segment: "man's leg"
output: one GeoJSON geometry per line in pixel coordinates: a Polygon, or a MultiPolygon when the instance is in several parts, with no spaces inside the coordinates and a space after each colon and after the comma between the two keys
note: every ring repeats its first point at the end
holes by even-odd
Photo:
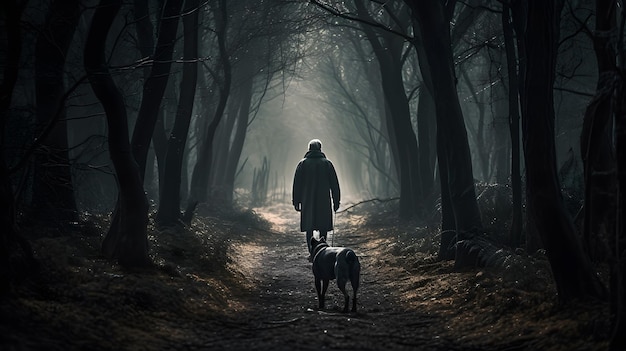
{"type": "Polygon", "coordinates": [[[306,240],[309,254],[311,254],[311,239],[313,236],[313,230],[307,230],[306,233],[306,240]]]}

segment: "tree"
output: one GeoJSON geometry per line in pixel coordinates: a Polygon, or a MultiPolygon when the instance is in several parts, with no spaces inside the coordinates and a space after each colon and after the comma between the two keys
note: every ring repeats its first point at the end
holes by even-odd
{"type": "MultiPolygon", "coordinates": [[[[454,217],[456,236],[457,241],[471,239],[478,231],[482,230],[482,223],[475,193],[472,166],[466,130],[456,88],[456,79],[455,75],[448,16],[443,4],[439,1],[406,1],[417,21],[425,50],[429,71],[432,79],[437,118],[438,144],[438,155],[440,164],[442,188],[442,198],[445,191],[449,192],[450,202],[450,208],[454,217]],[[445,189],[446,181],[448,189],[445,189]]],[[[464,260],[463,255],[457,248],[456,267],[473,264],[464,260]]]]}
{"type": "MultiPolygon", "coordinates": [[[[361,27],[365,33],[378,61],[379,65],[383,93],[388,111],[386,115],[386,123],[400,185],[400,191],[399,216],[405,220],[420,213],[419,199],[422,198],[423,190],[420,185],[420,175],[418,161],[418,146],[411,120],[408,99],[405,91],[403,79],[403,51],[405,42],[404,38],[385,31],[375,31],[375,28],[368,24],[362,22],[361,27]]],[[[355,4],[359,15],[371,23],[375,23],[361,1],[356,1],[355,4]]],[[[404,10],[406,19],[400,19],[395,25],[406,25],[408,18],[404,10]]],[[[400,32],[406,28],[399,28],[400,32]]]]}
{"type": "Polygon", "coordinates": [[[511,173],[512,205],[513,209],[512,213],[510,234],[509,235],[509,245],[512,247],[519,247],[522,242],[522,192],[520,158],[520,139],[519,88],[517,66],[517,59],[511,13],[511,8],[509,4],[504,1],[501,16],[506,55],[508,82],[508,108],[509,126],[511,142],[511,173]]]}
{"type": "Polygon", "coordinates": [[[184,53],[183,76],[180,83],[180,95],[176,117],[168,142],[162,183],[164,186],[160,187],[159,208],[156,220],[162,225],[171,225],[176,223],[180,216],[180,196],[181,172],[183,168],[183,157],[193,110],[198,72],[198,34],[199,0],[187,0],[185,4],[183,21],[184,31],[184,53]]]}
{"type": "Polygon", "coordinates": [[[108,140],[110,156],[116,172],[118,187],[118,205],[113,216],[113,220],[107,233],[103,245],[105,252],[116,258],[121,265],[130,267],[146,265],[149,261],[147,235],[148,211],[148,203],[143,188],[143,184],[140,171],[131,151],[126,108],[123,97],[115,85],[108,68],[105,56],[105,47],[109,30],[122,4],[122,0],[101,0],[93,16],[85,44],[84,55],[84,64],[93,92],[100,101],[106,114],[109,133],[108,140]]]}
{"type": "Polygon", "coordinates": [[[51,123],[55,123],[45,139],[41,141],[34,162],[33,193],[32,207],[34,211],[33,217],[49,222],[56,221],[76,221],[78,217],[74,193],[68,149],[67,124],[65,120],[65,109],[60,106],[66,103],[61,97],[64,90],[64,70],[65,62],[74,33],[80,17],[80,2],[76,0],[68,1],[58,1],[53,1],[48,11],[45,28],[39,32],[36,49],[35,76],[36,92],[36,113],[38,128],[37,134],[51,123]],[[62,112],[57,116],[53,115],[58,111],[62,112]]]}
{"type": "MultiPolygon", "coordinates": [[[[172,57],[177,33],[180,11],[184,0],[167,0],[164,6],[159,28],[157,43],[154,51],[152,68],[149,77],[144,81],[142,100],[136,123],[137,127],[133,129],[132,144],[133,154],[138,164],[143,182],[145,172],[146,160],[162,100],[168,82],[172,61],[172,57]]],[[[143,33],[140,37],[140,48],[144,48],[150,45],[150,42],[142,43],[148,40],[148,35],[143,33]]],[[[144,21],[139,21],[138,26],[139,34],[146,31],[144,21]]],[[[141,49],[145,53],[147,49],[141,49]]]]}
{"type": "Polygon", "coordinates": [[[26,241],[16,229],[15,220],[16,212],[14,204],[14,195],[8,167],[5,158],[5,144],[6,126],[9,119],[9,110],[18,74],[18,70],[21,51],[21,34],[20,21],[23,9],[17,1],[10,0],[3,2],[0,6],[0,21],[4,21],[6,32],[6,42],[2,42],[6,53],[2,78],[0,82],[0,228],[2,228],[0,235],[0,292],[7,291],[10,283],[15,276],[16,266],[13,257],[13,249],[17,244],[22,249],[28,265],[34,266],[36,264],[30,244],[26,241]]]}
{"type": "Polygon", "coordinates": [[[215,14],[215,34],[217,38],[218,48],[219,64],[223,72],[221,84],[218,85],[219,89],[219,100],[213,118],[202,135],[202,140],[198,151],[196,163],[193,170],[190,187],[190,194],[185,216],[189,217],[198,203],[206,201],[208,195],[209,177],[211,173],[211,168],[213,156],[213,142],[215,138],[215,133],[224,113],[230,93],[232,78],[232,67],[226,44],[228,23],[228,10],[225,0],[217,0],[217,2],[210,4],[215,14]]]}
{"type": "Polygon", "coordinates": [[[559,36],[560,13],[563,5],[562,0],[538,1],[529,2],[525,20],[525,30],[522,34],[526,56],[521,58],[524,68],[523,94],[521,98],[522,110],[522,132],[526,170],[528,216],[532,216],[534,224],[544,246],[553,272],[560,301],[566,302],[576,298],[603,297],[603,288],[582,249],[580,242],[576,236],[573,222],[564,205],[556,169],[554,125],[554,97],[553,88],[556,66],[556,46],[559,36]]]}

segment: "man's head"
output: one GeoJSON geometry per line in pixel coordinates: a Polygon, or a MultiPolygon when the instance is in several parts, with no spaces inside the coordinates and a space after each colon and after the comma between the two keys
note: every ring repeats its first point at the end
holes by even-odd
{"type": "Polygon", "coordinates": [[[318,139],[313,139],[309,142],[308,146],[310,151],[316,150],[317,151],[321,151],[322,144],[320,140],[318,139]]]}

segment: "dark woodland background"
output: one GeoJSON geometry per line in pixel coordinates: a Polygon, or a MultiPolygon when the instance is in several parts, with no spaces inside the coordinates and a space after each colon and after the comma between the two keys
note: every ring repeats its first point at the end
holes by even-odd
{"type": "Polygon", "coordinates": [[[625,23],[624,2],[607,0],[327,1],[264,0],[256,1],[196,0],[3,0],[0,6],[0,232],[1,290],[6,299],[25,277],[37,274],[37,260],[25,228],[46,228],[46,233],[63,233],[97,215],[108,218],[102,230],[102,255],[128,269],[151,265],[149,238],[153,227],[185,227],[196,216],[261,207],[276,202],[289,203],[294,168],[311,138],[321,138],[324,151],[337,167],[344,197],[342,209],[373,201],[390,202],[398,219],[437,228],[441,236],[438,259],[453,260],[456,269],[496,266],[512,254],[544,253],[551,267],[559,303],[598,300],[610,303],[611,349],[626,349],[626,247],[625,216],[626,164],[625,23]]]}

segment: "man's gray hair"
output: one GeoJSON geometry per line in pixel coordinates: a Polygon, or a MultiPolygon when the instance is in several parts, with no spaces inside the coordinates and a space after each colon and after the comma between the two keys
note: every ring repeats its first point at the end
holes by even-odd
{"type": "Polygon", "coordinates": [[[320,151],[322,146],[322,144],[320,140],[318,139],[313,139],[308,143],[309,150],[316,150],[320,151]]]}

